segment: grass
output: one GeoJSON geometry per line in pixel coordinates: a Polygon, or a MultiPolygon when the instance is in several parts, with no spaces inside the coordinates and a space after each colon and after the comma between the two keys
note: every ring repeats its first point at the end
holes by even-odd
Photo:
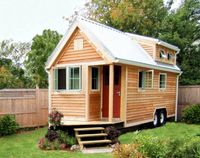
{"type": "MultiPolygon", "coordinates": [[[[47,128],[41,128],[41,129],[24,133],[0,138],[0,157],[9,158],[44,158],[42,157],[49,158],[54,158],[58,157],[69,158],[80,158],[84,157],[91,158],[111,158],[112,154],[111,153],[99,154],[89,154],[85,155],[80,152],[55,151],[43,151],[38,148],[37,144],[40,138],[43,137],[46,132],[47,128]]],[[[167,139],[172,138],[170,139],[179,138],[184,138],[190,136],[194,136],[200,134],[200,125],[189,125],[181,123],[169,123],[164,126],[159,128],[154,129],[150,129],[139,131],[139,134],[144,135],[150,135],[159,137],[161,139],[167,139]]],[[[134,136],[134,132],[131,132],[120,136],[119,140],[120,138],[121,143],[131,143],[133,140],[134,136]]]]}
{"type": "Polygon", "coordinates": [[[88,155],[82,154],[81,152],[77,152],[57,151],[44,151],[39,149],[37,145],[38,142],[41,137],[43,137],[47,130],[47,128],[41,128],[41,129],[20,134],[13,135],[0,138],[0,157],[3,158],[50,158],[55,158],[59,157],[66,158],[80,158],[84,157],[91,158],[108,158],[112,157],[112,154],[111,153],[101,154],[86,154],[88,155]]]}
{"type": "MultiPolygon", "coordinates": [[[[186,138],[190,136],[196,136],[200,134],[200,125],[196,125],[181,123],[167,123],[166,125],[158,128],[153,129],[149,129],[140,131],[137,131],[139,135],[146,135],[155,136],[159,138],[164,140],[165,139],[173,139],[178,138],[182,139],[186,138]]],[[[124,144],[129,144],[134,141],[133,140],[135,135],[133,132],[131,132],[120,136],[119,140],[124,144]]]]}

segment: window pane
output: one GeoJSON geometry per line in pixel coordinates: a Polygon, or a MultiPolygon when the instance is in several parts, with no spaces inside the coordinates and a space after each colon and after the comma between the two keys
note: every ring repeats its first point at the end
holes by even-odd
{"type": "Polygon", "coordinates": [[[80,81],[81,80],[80,75],[80,71],[81,71],[80,67],[69,67],[69,90],[77,90],[81,88],[80,81]]]}
{"type": "Polygon", "coordinates": [[[57,80],[58,84],[56,85],[58,85],[58,89],[61,90],[66,89],[66,69],[58,69],[58,82],[57,80]]]}
{"type": "Polygon", "coordinates": [[[99,69],[94,67],[92,67],[92,89],[95,90],[93,89],[98,89],[99,76],[98,71],[99,73],[99,69]]]}
{"type": "Polygon", "coordinates": [[[167,87],[166,86],[166,75],[162,74],[160,74],[160,86],[158,87],[163,88],[167,87]]]}
{"type": "Polygon", "coordinates": [[[73,89],[79,89],[79,79],[74,79],[74,85],[73,89]]]}
{"type": "Polygon", "coordinates": [[[145,86],[145,72],[144,71],[140,71],[139,74],[139,88],[144,88],[145,86]]]}
{"type": "Polygon", "coordinates": [[[79,78],[79,68],[74,68],[74,78],[79,78]]]}

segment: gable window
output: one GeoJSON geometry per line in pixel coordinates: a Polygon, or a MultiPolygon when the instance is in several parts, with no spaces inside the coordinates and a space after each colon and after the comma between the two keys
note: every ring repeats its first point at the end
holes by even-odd
{"type": "Polygon", "coordinates": [[[167,75],[164,73],[160,73],[160,78],[159,76],[160,79],[159,84],[159,88],[162,89],[166,89],[166,81],[167,75]]]}
{"type": "Polygon", "coordinates": [[[171,61],[174,57],[172,54],[168,53],[168,60],[171,61]]]}
{"type": "Polygon", "coordinates": [[[55,69],[54,72],[54,89],[57,90],[66,90],[66,68],[58,68],[60,69],[55,69]]]}
{"type": "Polygon", "coordinates": [[[81,72],[80,67],[69,67],[68,72],[69,70],[69,76],[68,80],[69,86],[69,90],[77,90],[81,89],[81,72]]]}
{"type": "Polygon", "coordinates": [[[167,57],[166,52],[165,54],[164,50],[161,50],[160,53],[160,58],[162,59],[166,59],[167,57]]]}
{"type": "Polygon", "coordinates": [[[74,50],[82,50],[83,48],[83,39],[75,39],[74,42],[74,50]]]}
{"type": "Polygon", "coordinates": [[[92,90],[98,90],[99,88],[99,68],[95,67],[92,67],[92,90]]]}
{"type": "Polygon", "coordinates": [[[139,88],[142,89],[149,88],[153,88],[153,70],[149,70],[151,71],[140,71],[139,74],[139,88]]]}

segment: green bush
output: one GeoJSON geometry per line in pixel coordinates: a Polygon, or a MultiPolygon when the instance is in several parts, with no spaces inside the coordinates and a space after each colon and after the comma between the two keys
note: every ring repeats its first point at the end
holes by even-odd
{"type": "Polygon", "coordinates": [[[195,104],[191,106],[190,106],[185,109],[184,108],[183,114],[183,118],[182,116],[183,121],[187,123],[200,124],[200,104],[195,104]]]}
{"type": "Polygon", "coordinates": [[[10,135],[16,133],[16,132],[18,128],[18,124],[16,122],[15,116],[11,115],[6,115],[0,118],[0,136],[10,135]]]}
{"type": "Polygon", "coordinates": [[[69,135],[68,132],[60,130],[57,131],[58,135],[58,139],[60,143],[65,144],[71,146],[75,144],[76,142],[75,138],[69,135]]]}

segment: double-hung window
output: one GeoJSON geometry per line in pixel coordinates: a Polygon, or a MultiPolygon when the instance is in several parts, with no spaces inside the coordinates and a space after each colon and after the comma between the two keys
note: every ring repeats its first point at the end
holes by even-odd
{"type": "Polygon", "coordinates": [[[72,67],[71,66],[67,67],[54,69],[54,89],[57,90],[80,90],[81,88],[81,84],[82,80],[81,73],[82,70],[80,66],[72,67]]]}
{"type": "Polygon", "coordinates": [[[139,87],[140,89],[153,88],[153,70],[149,70],[151,71],[140,71],[139,74],[139,87]]]}

